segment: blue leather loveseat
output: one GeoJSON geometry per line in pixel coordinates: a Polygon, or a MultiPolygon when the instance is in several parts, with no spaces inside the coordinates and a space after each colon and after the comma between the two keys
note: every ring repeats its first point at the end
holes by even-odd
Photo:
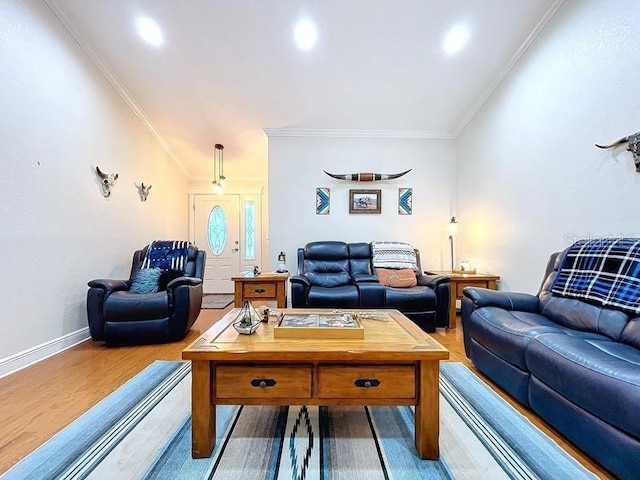
{"type": "MultiPolygon", "coordinates": [[[[579,242],[565,251],[553,254],[549,260],[544,280],[538,295],[494,291],[469,287],[465,288],[462,309],[462,324],[466,354],[475,366],[520,402],[534,411],[582,450],[620,478],[640,478],[640,315],[596,301],[589,295],[584,298],[568,297],[558,293],[556,280],[562,275],[569,275],[581,285],[587,277],[584,270],[574,269],[569,260],[579,242]]],[[[600,265],[615,271],[609,278],[634,282],[640,280],[621,276],[619,272],[628,259],[605,252],[600,265]]],[[[640,292],[632,285],[635,291],[631,296],[638,300],[640,292]]]]}
{"type": "Polygon", "coordinates": [[[292,308],[386,308],[399,310],[425,331],[432,332],[438,327],[446,327],[448,319],[449,291],[449,278],[441,275],[424,275],[421,270],[419,252],[415,250],[416,263],[415,274],[415,286],[407,287],[398,287],[386,286],[380,283],[373,265],[373,253],[371,243],[348,243],[337,241],[320,241],[309,243],[297,250],[298,274],[290,278],[292,303],[292,308]]]}

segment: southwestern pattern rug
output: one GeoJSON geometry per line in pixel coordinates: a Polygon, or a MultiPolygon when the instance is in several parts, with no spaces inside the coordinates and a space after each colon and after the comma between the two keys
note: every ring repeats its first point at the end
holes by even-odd
{"type": "Polygon", "coordinates": [[[304,407],[221,406],[217,408],[217,441],[211,458],[193,460],[190,454],[190,363],[157,361],[152,364],[4,474],[2,479],[239,479],[290,479],[294,480],[327,479],[369,480],[384,479],[591,479],[595,478],[532,424],[498,396],[461,363],[442,362],[440,378],[441,408],[440,461],[421,460],[414,450],[413,407],[304,407]]]}

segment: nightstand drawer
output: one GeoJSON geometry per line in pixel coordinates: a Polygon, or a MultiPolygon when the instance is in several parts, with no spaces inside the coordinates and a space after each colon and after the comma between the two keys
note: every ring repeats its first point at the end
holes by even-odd
{"type": "Polygon", "coordinates": [[[318,398],[368,398],[372,399],[401,398],[409,399],[416,397],[415,380],[415,369],[413,365],[385,366],[374,366],[368,365],[358,366],[322,365],[318,367],[318,398]]]}
{"type": "Polygon", "coordinates": [[[271,365],[217,365],[215,375],[215,396],[220,399],[231,398],[247,398],[251,399],[262,398],[272,399],[277,398],[285,398],[308,399],[312,397],[312,367],[303,365],[299,366],[271,365]]]}
{"type": "Polygon", "coordinates": [[[250,283],[245,283],[243,286],[243,297],[251,299],[252,298],[274,298],[276,295],[276,285],[273,283],[262,283],[252,282],[250,283]]]}

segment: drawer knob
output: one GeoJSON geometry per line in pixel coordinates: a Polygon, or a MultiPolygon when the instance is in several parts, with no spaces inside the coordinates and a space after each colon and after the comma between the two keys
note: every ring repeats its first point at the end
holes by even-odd
{"type": "Polygon", "coordinates": [[[359,379],[354,382],[354,385],[360,388],[369,388],[376,387],[380,385],[380,381],[376,379],[359,379]]]}
{"type": "Polygon", "coordinates": [[[254,289],[255,293],[265,293],[266,290],[264,289],[255,289],[255,291],[254,289]]]}
{"type": "Polygon", "coordinates": [[[272,387],[276,385],[276,381],[274,379],[264,378],[257,378],[251,380],[251,385],[254,387],[263,388],[272,387]]]}

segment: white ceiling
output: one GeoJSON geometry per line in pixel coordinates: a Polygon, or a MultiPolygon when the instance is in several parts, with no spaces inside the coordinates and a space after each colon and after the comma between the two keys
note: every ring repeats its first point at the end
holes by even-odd
{"type": "Polygon", "coordinates": [[[192,179],[204,179],[211,175],[211,159],[214,143],[225,144],[225,171],[229,162],[266,158],[264,129],[304,129],[320,135],[323,130],[346,130],[363,135],[434,137],[456,137],[564,0],[111,0],[46,0],[107,76],[192,179]],[[310,52],[299,51],[293,40],[293,25],[302,15],[311,19],[318,28],[318,43],[310,52]],[[135,18],[143,14],[156,20],[165,35],[165,44],[158,49],[143,43],[135,30],[135,18]],[[442,43],[448,28],[465,21],[472,32],[468,45],[452,58],[443,53],[442,43]]]}

